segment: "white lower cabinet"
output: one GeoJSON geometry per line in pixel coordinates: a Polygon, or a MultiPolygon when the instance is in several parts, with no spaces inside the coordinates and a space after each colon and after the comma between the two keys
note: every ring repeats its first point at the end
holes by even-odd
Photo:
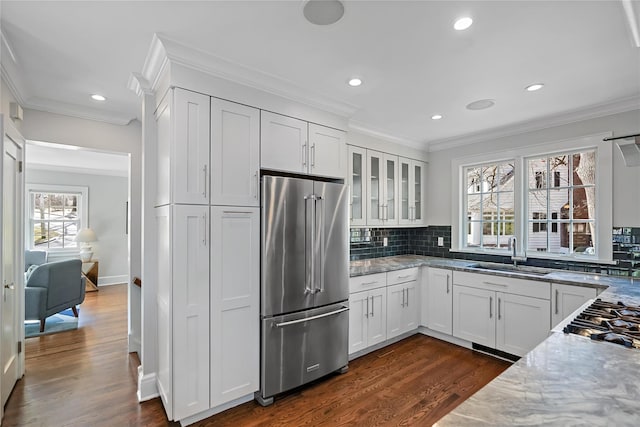
{"type": "Polygon", "coordinates": [[[388,339],[392,338],[417,328],[419,320],[419,300],[417,290],[417,282],[416,280],[387,287],[387,329],[386,334],[388,339]]]}
{"type": "Polygon", "coordinates": [[[453,285],[453,335],[459,338],[519,356],[523,356],[546,338],[550,329],[549,316],[550,304],[549,300],[500,292],[488,289],[477,288],[459,285],[453,285]]]}
{"type": "Polygon", "coordinates": [[[453,294],[452,271],[438,268],[424,267],[422,272],[421,307],[421,324],[432,330],[451,335],[453,330],[453,294]]]}
{"type": "Polygon", "coordinates": [[[377,344],[386,340],[387,318],[386,312],[387,304],[387,299],[386,286],[368,291],[352,293],[349,297],[349,355],[373,345],[377,344]]]}
{"type": "Polygon", "coordinates": [[[552,283],[551,292],[552,307],[551,316],[551,328],[555,328],[559,323],[570,315],[576,310],[589,300],[597,297],[597,289],[563,284],[552,283]]]}

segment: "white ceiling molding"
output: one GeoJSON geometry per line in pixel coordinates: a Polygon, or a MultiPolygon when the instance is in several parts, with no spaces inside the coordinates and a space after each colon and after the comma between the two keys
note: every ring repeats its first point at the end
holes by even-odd
{"type": "Polygon", "coordinates": [[[569,112],[563,114],[559,114],[529,121],[526,121],[486,131],[470,134],[463,136],[428,142],[428,151],[433,152],[486,141],[525,133],[543,129],[601,117],[640,109],[640,95],[619,100],[569,112]]]}
{"type": "Polygon", "coordinates": [[[155,34],[141,73],[144,78],[151,83],[151,87],[155,89],[162,71],[168,62],[174,63],[230,81],[266,92],[303,104],[342,116],[351,117],[360,107],[341,101],[329,98],[281,78],[228,60],[204,51],[187,46],[162,35],[155,34]]]}
{"type": "Polygon", "coordinates": [[[427,147],[427,144],[402,137],[395,136],[378,129],[373,128],[367,124],[358,121],[350,120],[348,124],[349,130],[380,139],[414,148],[418,150],[425,151],[427,147]]]}
{"type": "Polygon", "coordinates": [[[2,40],[4,46],[8,52],[11,58],[14,63],[17,63],[17,60],[13,50],[8,40],[0,28],[0,37],[2,40]]]}
{"type": "Polygon", "coordinates": [[[55,172],[68,173],[83,174],[105,176],[128,177],[128,171],[105,169],[89,168],[65,166],[36,163],[29,163],[25,166],[30,170],[42,170],[55,172]]]}
{"type": "Polygon", "coordinates": [[[121,114],[72,104],[66,104],[61,102],[36,97],[30,98],[23,104],[23,107],[35,110],[64,115],[85,119],[103,122],[116,125],[127,125],[136,118],[121,114]]]}
{"type": "Polygon", "coordinates": [[[0,37],[2,40],[2,44],[0,47],[0,58],[4,59],[0,63],[0,71],[1,75],[12,95],[21,106],[24,106],[25,92],[25,86],[23,82],[22,75],[23,75],[18,68],[17,60],[9,43],[4,33],[0,30],[0,37]],[[11,60],[5,60],[4,58],[11,58],[11,60]]]}
{"type": "Polygon", "coordinates": [[[633,1],[629,0],[621,0],[622,4],[633,40],[636,47],[640,48],[640,34],[639,19],[640,11],[634,11],[633,1]]]}
{"type": "Polygon", "coordinates": [[[143,77],[140,73],[133,72],[130,76],[128,82],[127,87],[135,93],[139,97],[146,95],[152,95],[153,91],[152,87],[148,80],[143,77]]]}

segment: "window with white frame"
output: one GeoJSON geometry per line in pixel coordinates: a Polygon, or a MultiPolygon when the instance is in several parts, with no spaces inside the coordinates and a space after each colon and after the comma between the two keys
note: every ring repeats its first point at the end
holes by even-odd
{"type": "Polygon", "coordinates": [[[460,198],[453,198],[452,215],[452,251],[493,252],[506,250],[510,236],[517,237],[517,255],[544,258],[567,258],[606,262],[612,261],[612,247],[608,244],[612,225],[613,153],[610,145],[602,145],[602,139],[610,134],[598,134],[542,144],[527,146],[501,152],[501,160],[491,160],[497,154],[489,152],[466,158],[454,159],[453,184],[461,191],[460,198]]]}
{"type": "Polygon", "coordinates": [[[88,187],[36,184],[27,184],[28,201],[27,236],[27,248],[50,251],[57,251],[67,249],[78,249],[78,243],[74,240],[80,229],[87,226],[88,187]]]}
{"type": "Polygon", "coordinates": [[[503,162],[494,164],[488,164],[464,168],[464,174],[466,181],[466,191],[464,195],[464,203],[466,211],[464,230],[466,230],[466,247],[473,248],[489,248],[495,250],[507,250],[510,238],[514,232],[514,162],[503,162]]]}

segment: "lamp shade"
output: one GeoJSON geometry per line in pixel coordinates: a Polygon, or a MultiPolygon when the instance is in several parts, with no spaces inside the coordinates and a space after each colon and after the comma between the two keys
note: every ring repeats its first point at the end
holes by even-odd
{"type": "Polygon", "coordinates": [[[92,241],[97,241],[97,237],[95,233],[92,229],[88,228],[84,228],[79,231],[75,238],[75,241],[83,243],[94,242],[92,241]]]}

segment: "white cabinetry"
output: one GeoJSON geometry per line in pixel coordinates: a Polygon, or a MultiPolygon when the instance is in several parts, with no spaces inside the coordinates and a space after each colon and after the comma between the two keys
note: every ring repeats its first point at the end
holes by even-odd
{"type": "Polygon", "coordinates": [[[365,203],[366,195],[366,150],[362,148],[353,146],[349,146],[348,153],[348,182],[350,190],[350,226],[359,226],[366,225],[366,211],[367,203],[365,203]]]}
{"type": "Polygon", "coordinates": [[[450,335],[452,334],[453,285],[452,280],[452,273],[450,270],[428,267],[424,267],[422,274],[422,308],[421,323],[429,329],[450,335]]]}
{"type": "Polygon", "coordinates": [[[381,287],[374,290],[352,293],[349,298],[349,355],[373,345],[377,344],[386,340],[386,323],[387,319],[386,312],[387,303],[386,294],[386,287],[381,287]]]}
{"type": "Polygon", "coordinates": [[[417,280],[412,281],[387,287],[387,340],[417,328],[419,319],[419,298],[417,298],[417,280]]]}
{"type": "Polygon", "coordinates": [[[261,111],[261,168],[287,172],[341,178],[345,178],[347,173],[347,152],[345,132],[286,116],[265,111],[261,111]]]}
{"type": "Polygon", "coordinates": [[[211,211],[211,344],[211,406],[214,407],[254,392],[259,388],[259,293],[260,221],[259,208],[252,208],[221,206],[212,206],[211,211]]]}
{"type": "Polygon", "coordinates": [[[425,207],[425,163],[418,161],[399,157],[399,209],[398,216],[400,225],[425,225],[424,211],[425,207]]]}
{"type": "Polygon", "coordinates": [[[211,98],[211,205],[259,206],[260,132],[260,113],[258,109],[216,98],[211,98]]]}
{"type": "Polygon", "coordinates": [[[525,354],[546,338],[550,329],[550,318],[549,283],[498,276],[493,276],[463,272],[455,272],[453,291],[453,335],[462,339],[520,356],[525,354]]]}
{"type": "Polygon", "coordinates": [[[552,283],[551,292],[552,307],[551,318],[551,328],[553,328],[579,308],[588,300],[596,298],[597,294],[596,289],[592,288],[562,284],[552,283]]]}
{"type": "Polygon", "coordinates": [[[210,117],[210,98],[205,95],[177,88],[170,91],[160,104],[156,112],[156,121],[158,129],[157,164],[157,187],[156,206],[172,203],[189,204],[209,204],[208,183],[209,179],[210,117]]]}
{"type": "Polygon", "coordinates": [[[398,225],[398,217],[398,157],[383,153],[370,150],[367,150],[367,175],[368,179],[367,186],[367,225],[373,226],[380,225],[398,225]]]}
{"type": "Polygon", "coordinates": [[[158,357],[158,387],[169,419],[180,419],[209,409],[209,336],[209,241],[207,233],[209,217],[209,206],[174,205],[156,208],[156,233],[158,237],[158,284],[157,291],[159,332],[158,337],[159,352],[158,357]]]}

